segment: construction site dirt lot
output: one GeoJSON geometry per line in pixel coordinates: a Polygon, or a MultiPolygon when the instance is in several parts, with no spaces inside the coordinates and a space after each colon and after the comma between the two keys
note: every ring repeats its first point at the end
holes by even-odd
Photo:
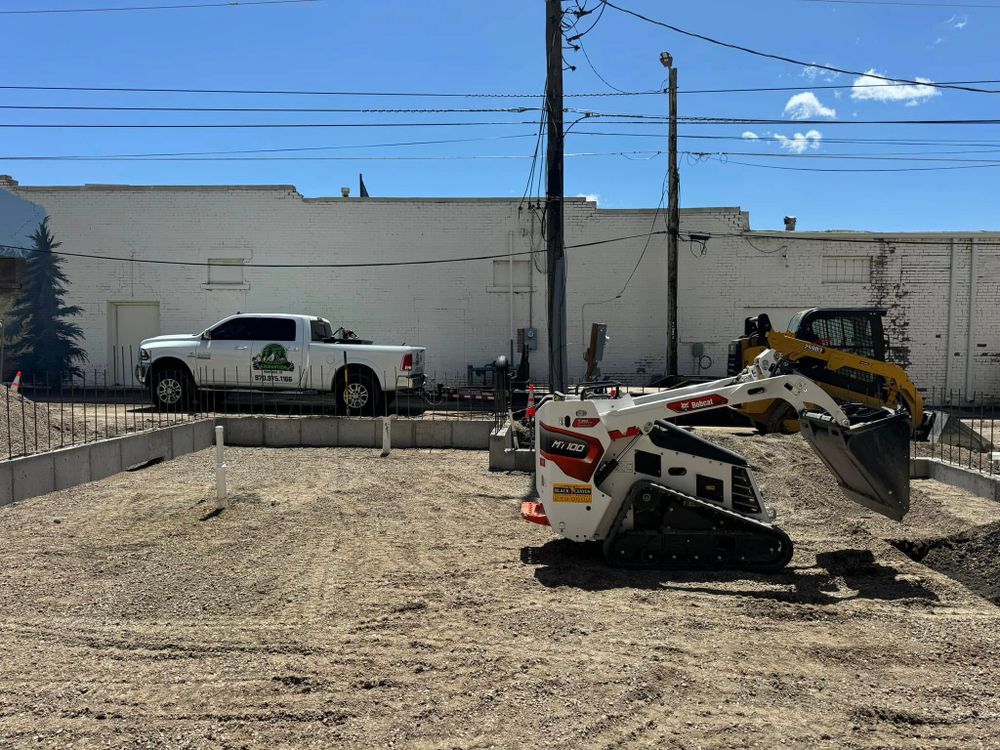
{"type": "Polygon", "coordinates": [[[1000,748],[1000,608],[956,579],[967,557],[974,560],[968,582],[996,580],[1000,505],[930,481],[914,482],[911,515],[900,525],[846,501],[800,437],[724,434],[718,440],[748,455],[780,521],[798,545],[790,568],[776,574],[638,572],[607,568],[595,547],[556,540],[551,530],[519,520],[518,505],[531,491],[529,476],[488,472],[485,452],[396,450],[388,459],[363,449],[232,449],[227,452],[231,506],[214,514],[214,457],[210,450],[0,509],[0,748],[621,748],[1000,748]]]}

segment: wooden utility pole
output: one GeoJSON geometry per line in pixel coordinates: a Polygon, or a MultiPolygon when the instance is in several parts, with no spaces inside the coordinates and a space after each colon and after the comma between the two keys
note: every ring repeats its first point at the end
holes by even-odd
{"type": "Polygon", "coordinates": [[[549,381],[551,390],[565,393],[567,389],[566,306],[566,268],[564,250],[564,183],[563,160],[564,147],[563,116],[563,96],[562,15],[561,0],[546,0],[546,45],[547,65],[546,110],[548,124],[547,137],[546,237],[547,279],[547,314],[549,357],[549,381]]]}
{"type": "Polygon", "coordinates": [[[667,312],[668,332],[667,375],[678,375],[678,250],[679,228],[679,174],[677,166],[677,70],[673,66],[671,57],[662,53],[660,62],[668,66],[669,72],[668,192],[668,275],[667,312]]]}

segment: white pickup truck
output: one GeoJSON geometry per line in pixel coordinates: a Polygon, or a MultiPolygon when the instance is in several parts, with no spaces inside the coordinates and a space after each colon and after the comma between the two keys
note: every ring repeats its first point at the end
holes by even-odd
{"type": "Polygon", "coordinates": [[[223,319],[201,333],[158,336],[141,341],[136,378],[149,388],[153,405],[165,410],[190,407],[200,391],[260,391],[285,395],[333,392],[341,413],[378,414],[395,396],[397,391],[421,388],[424,382],[424,347],[379,345],[362,340],[342,328],[334,331],[330,322],[324,318],[303,315],[242,313],[223,319]]]}

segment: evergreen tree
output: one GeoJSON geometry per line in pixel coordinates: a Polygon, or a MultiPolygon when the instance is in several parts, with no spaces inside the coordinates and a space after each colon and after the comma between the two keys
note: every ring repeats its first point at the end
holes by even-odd
{"type": "Polygon", "coordinates": [[[83,337],[81,326],[66,320],[80,314],[82,310],[77,306],[66,306],[63,299],[67,289],[68,279],[61,267],[61,258],[52,252],[62,244],[56,242],[48,227],[47,216],[32,236],[33,248],[27,259],[21,295],[10,313],[10,321],[5,329],[7,336],[15,341],[8,351],[27,378],[42,382],[47,378],[51,384],[66,376],[79,376],[82,371],[75,364],[87,361],[86,352],[79,344],[83,337]]]}

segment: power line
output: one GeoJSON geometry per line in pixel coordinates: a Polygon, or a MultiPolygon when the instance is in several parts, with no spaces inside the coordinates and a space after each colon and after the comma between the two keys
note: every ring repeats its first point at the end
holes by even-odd
{"type": "MultiPolygon", "coordinates": [[[[893,82],[893,83],[861,84],[856,83],[846,84],[830,84],[816,85],[811,82],[798,86],[727,88],[711,89],[691,89],[678,91],[679,94],[706,94],[775,92],[811,90],[825,90],[865,88],[887,88],[909,86],[913,84],[893,82]]],[[[1000,79],[987,79],[983,80],[961,81],[952,81],[938,82],[939,85],[995,84],[1000,83],[1000,79]]],[[[640,92],[629,92],[636,95],[640,92]]]]}
{"type": "Polygon", "coordinates": [[[897,172],[919,172],[944,171],[992,168],[1000,166],[1000,163],[950,166],[889,168],[831,168],[809,167],[797,167],[769,164],[755,164],[727,159],[720,163],[776,170],[809,172],[874,173],[897,172]]]}
{"type": "Polygon", "coordinates": [[[224,113],[332,113],[405,114],[474,113],[524,113],[534,111],[541,111],[541,107],[465,108],[325,108],[303,107],[196,107],[174,106],[129,106],[107,105],[63,105],[1,104],[0,110],[78,111],[141,112],[201,112],[224,113]]]}
{"type": "Polygon", "coordinates": [[[363,128],[386,127],[461,127],[511,125],[536,125],[537,121],[512,120],[510,121],[477,121],[455,122],[351,123],[189,123],[155,124],[145,123],[133,124],[111,123],[30,123],[24,124],[0,123],[0,128],[9,129],[186,129],[291,129],[314,128],[363,128]]]}
{"type": "Polygon", "coordinates": [[[299,4],[322,2],[326,0],[230,0],[223,2],[193,3],[174,5],[158,5],[119,7],[78,8],[60,9],[38,9],[6,10],[0,11],[0,15],[68,14],[163,10],[199,9],[206,8],[231,8],[252,6],[299,4]]]}
{"type": "MultiPolygon", "coordinates": [[[[538,94],[522,93],[484,92],[428,92],[315,90],[287,89],[215,89],[195,88],[84,86],[0,85],[0,90],[81,92],[92,93],[143,93],[194,94],[215,94],[283,96],[319,96],[445,98],[497,98],[536,99],[540,98],[538,94]]],[[[610,92],[566,93],[565,97],[587,98],[594,97],[659,95],[664,92],[657,90],[618,93],[610,92]]]]}
{"type": "MultiPolygon", "coordinates": [[[[773,125],[785,127],[811,125],[825,126],[836,125],[1000,125],[1000,119],[974,119],[970,118],[907,120],[888,120],[854,119],[848,120],[826,119],[793,119],[709,116],[686,115],[678,117],[678,120],[687,124],[698,124],[773,125]]],[[[668,121],[668,116],[657,114],[627,113],[616,112],[608,113],[567,107],[566,111],[581,114],[586,117],[598,119],[615,117],[661,125],[668,121]]]]}
{"type": "Polygon", "coordinates": [[[969,4],[965,3],[957,4],[926,2],[907,2],[888,0],[799,0],[803,2],[833,4],[870,5],[918,7],[943,8],[956,9],[1000,9],[1000,5],[992,4],[969,4]]]}
{"type": "MultiPolygon", "coordinates": [[[[505,259],[511,256],[533,255],[546,252],[542,249],[463,257],[415,260],[325,264],[307,263],[296,264],[282,263],[277,264],[255,263],[242,264],[242,268],[256,268],[279,269],[283,268],[302,269],[331,269],[389,267],[431,265],[499,259],[505,259]]],[[[207,267],[215,265],[207,261],[184,261],[113,256],[60,250],[41,251],[36,248],[13,245],[0,245],[0,249],[34,253],[48,253],[53,255],[119,262],[190,267],[207,267]]],[[[597,246],[646,237],[647,233],[631,235],[570,245],[564,245],[565,249],[576,249],[597,246]]],[[[663,234],[666,232],[655,232],[651,234],[663,234]]]]}
{"type": "MultiPolygon", "coordinates": [[[[331,123],[317,122],[295,123],[30,123],[0,123],[0,128],[7,129],[272,129],[414,127],[463,127],[521,125],[537,126],[538,120],[474,121],[331,123]]],[[[816,126],[863,125],[973,126],[978,125],[1000,125],[1000,119],[937,119],[915,120],[789,120],[780,119],[702,116],[682,116],[677,119],[684,124],[715,125],[768,125],[788,127],[816,126]]],[[[565,111],[582,115],[581,119],[593,119],[596,125],[662,126],[667,122],[665,116],[622,113],[604,113],[567,108],[565,111]],[[605,118],[626,118],[614,120],[605,118]]]]}
{"type": "MultiPolygon", "coordinates": [[[[960,139],[935,139],[847,138],[829,137],[823,136],[822,144],[860,144],[883,145],[942,145],[975,146],[983,145],[994,146],[1000,146],[1000,141],[994,140],[960,139]]],[[[755,139],[749,139],[742,136],[734,136],[699,134],[688,134],[678,134],[678,139],[701,140],[718,140],[752,142],[769,142],[780,143],[781,139],[774,136],[759,136],[755,139]]],[[[662,139],[663,135],[658,133],[590,131],[579,130],[572,135],[605,136],[627,138],[653,138],[662,139]]]]}
{"type": "Polygon", "coordinates": [[[896,154],[892,155],[870,154],[835,154],[813,153],[772,153],[750,152],[704,152],[684,151],[686,155],[710,157],[719,157],[740,156],[758,158],[811,159],[853,160],[864,161],[913,161],[936,162],[957,162],[991,164],[996,165],[1000,164],[1000,159],[941,158],[919,154],[896,154]]]}
{"type": "Polygon", "coordinates": [[[880,80],[911,85],[967,91],[971,92],[997,94],[1000,90],[984,89],[961,85],[937,83],[899,78],[890,78],[872,73],[856,71],[824,64],[812,63],[779,54],[766,52],[724,41],[698,33],[686,30],[671,24],[651,18],[632,10],[617,5],[609,0],[600,1],[618,11],[657,26],[665,28],[685,36],[756,56],[805,67],[862,77],[867,77],[880,80]]]}
{"type": "MultiPolygon", "coordinates": [[[[99,156],[0,156],[0,161],[68,161],[91,162],[239,162],[270,161],[275,162],[322,161],[453,161],[476,160],[534,160],[534,156],[527,154],[493,155],[479,155],[475,155],[377,156],[320,156],[316,155],[300,156],[210,156],[148,157],[143,156],[127,157],[99,156]]],[[[563,155],[568,158],[616,156],[622,157],[635,156],[644,156],[653,157],[665,153],[661,151],[617,151],[615,152],[570,152],[563,155]]]]}
{"type": "Polygon", "coordinates": [[[314,151],[346,150],[356,148],[383,148],[494,141],[533,137],[531,133],[510,135],[493,136],[470,138],[443,139],[365,144],[360,144],[273,148],[204,151],[187,151],[105,154],[75,154],[56,155],[63,159],[79,159],[96,157],[109,158],[122,158],[201,156],[245,155],[264,153],[290,153],[314,151]]]}

